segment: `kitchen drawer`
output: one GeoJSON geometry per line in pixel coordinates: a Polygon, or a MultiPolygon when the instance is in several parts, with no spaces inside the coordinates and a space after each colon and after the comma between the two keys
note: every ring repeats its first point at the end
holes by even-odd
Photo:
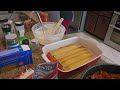
{"type": "Polygon", "coordinates": [[[96,26],[96,28],[94,32],[95,35],[102,39],[104,39],[109,25],[110,21],[110,19],[106,17],[102,16],[99,16],[96,26]]]}

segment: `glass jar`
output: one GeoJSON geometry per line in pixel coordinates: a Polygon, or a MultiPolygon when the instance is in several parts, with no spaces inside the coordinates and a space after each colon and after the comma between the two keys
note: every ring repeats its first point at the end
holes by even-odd
{"type": "Polygon", "coordinates": [[[13,33],[8,33],[10,34],[5,35],[6,43],[6,48],[11,47],[15,47],[19,45],[17,38],[17,35],[13,33]]]}
{"type": "Polygon", "coordinates": [[[4,34],[5,35],[7,35],[10,31],[11,33],[11,25],[9,24],[2,24],[1,27],[4,34]]]}
{"type": "Polygon", "coordinates": [[[1,27],[2,24],[6,22],[8,22],[8,20],[6,19],[1,19],[0,22],[0,41],[1,45],[4,45],[5,40],[5,36],[1,27]]]}

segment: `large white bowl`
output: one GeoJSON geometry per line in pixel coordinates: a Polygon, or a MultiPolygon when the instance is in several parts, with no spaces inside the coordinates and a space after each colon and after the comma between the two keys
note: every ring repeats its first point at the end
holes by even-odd
{"type": "MultiPolygon", "coordinates": [[[[39,23],[35,24],[32,28],[32,31],[35,38],[35,40],[36,38],[38,42],[43,45],[49,44],[54,42],[59,41],[62,39],[63,39],[64,34],[66,29],[65,28],[63,25],[60,25],[60,28],[58,29],[58,33],[54,35],[49,35],[45,33],[45,35],[44,37],[44,32],[41,30],[42,28],[40,24],[41,23],[39,23]]],[[[43,23],[46,27],[50,26],[48,27],[52,27],[57,23],[53,22],[45,22],[43,23]]]]}

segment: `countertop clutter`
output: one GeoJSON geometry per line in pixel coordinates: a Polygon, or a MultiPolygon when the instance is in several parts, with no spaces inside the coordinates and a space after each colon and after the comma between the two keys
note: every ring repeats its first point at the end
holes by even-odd
{"type": "MultiPolygon", "coordinates": [[[[93,41],[93,44],[91,39],[85,40],[85,38],[83,37],[79,38],[80,34],[81,33],[76,33],[79,35],[75,37],[70,39],[70,35],[71,36],[75,34],[68,35],[70,34],[62,36],[60,40],[62,39],[63,41],[58,42],[54,43],[53,42],[47,45],[41,44],[39,40],[37,42],[37,39],[32,31],[32,27],[37,23],[37,18],[33,18],[35,14],[32,14],[35,12],[30,12],[28,15],[28,13],[26,14],[30,17],[25,20],[24,22],[25,28],[25,32],[20,35],[19,34],[18,40],[19,44],[23,44],[27,44],[26,46],[22,46],[22,45],[19,47],[19,45],[17,47],[19,48],[14,47],[10,47],[8,48],[6,46],[6,41],[4,40],[0,37],[0,59],[0,64],[2,68],[0,68],[0,79],[22,79],[20,78],[29,79],[33,79],[31,78],[38,79],[40,77],[46,77],[49,79],[81,79],[82,76],[85,71],[86,73],[86,70],[95,65],[113,63],[111,64],[115,64],[112,62],[106,62],[107,60],[109,61],[109,59],[103,55],[102,56],[102,52],[93,41]],[[67,63],[69,63],[69,68],[74,62],[75,67],[68,70],[68,67],[67,69],[68,71],[65,71],[65,70],[68,65],[67,63]],[[51,51],[51,56],[49,57],[47,56],[49,51],[50,53],[51,51]],[[11,56],[4,57],[2,57],[6,55],[6,53],[10,55],[11,56]],[[1,51],[6,49],[7,48],[8,50],[9,52],[5,51],[3,52],[1,51]],[[51,63],[52,64],[45,64],[50,62],[55,62],[55,64],[51,63]],[[70,57],[64,55],[67,51],[67,55],[70,55],[70,57]],[[78,60],[80,64],[79,64],[74,61],[78,60]],[[10,52],[16,52],[18,52],[13,55],[14,54],[10,52]],[[71,45],[71,47],[67,47],[70,45],[71,45]],[[26,60],[24,60],[20,59],[22,58],[26,60]],[[60,60],[64,60],[62,61],[60,63],[60,60]],[[4,68],[3,69],[4,66],[8,66],[4,68]],[[62,69],[64,71],[61,73],[62,69]],[[63,55],[61,58],[61,54],[63,55]],[[31,62],[31,58],[32,56],[32,60],[31,62]],[[48,75],[46,76],[46,72],[48,75]],[[60,49],[63,48],[64,46],[64,49],[60,49]],[[46,47],[46,48],[43,47],[47,46],[46,47]],[[74,52],[70,52],[70,51],[72,51],[74,52]],[[71,53],[73,54],[71,55],[70,53],[71,53]],[[19,59],[17,57],[18,55],[19,59]],[[10,66],[8,65],[9,63],[10,65],[10,66]],[[68,72],[70,71],[71,69],[71,72],[68,72]],[[82,55],[84,56],[79,56],[82,55]],[[59,56],[59,61],[58,59],[59,56]],[[55,69],[52,68],[54,67],[55,69]],[[78,45],[79,43],[79,47],[78,45]],[[27,51],[28,49],[28,53],[27,51]],[[74,59],[73,57],[74,55],[74,59]],[[94,59],[93,57],[94,55],[94,59]],[[9,59],[10,57],[10,61],[9,59]],[[18,62],[19,60],[19,64],[18,62]],[[13,68],[14,66],[14,70],[13,68]],[[57,70],[56,68],[57,66],[57,70]]],[[[21,29],[16,32],[15,31],[16,35],[21,33],[21,29]]],[[[38,35],[38,39],[40,36],[42,35],[38,35]]],[[[55,34],[53,35],[57,35],[59,34],[55,34]]],[[[47,79],[46,78],[42,78],[45,79],[47,79]]],[[[9,34],[10,36],[10,31],[9,34]]]]}
{"type": "MultiPolygon", "coordinates": [[[[41,55],[42,55],[42,50],[40,49],[44,46],[39,44],[37,47],[33,46],[31,46],[33,58],[33,64],[31,64],[20,67],[14,69],[1,74],[0,73],[0,78],[3,79],[14,79],[16,76],[22,74],[20,73],[27,69],[31,68],[34,69],[38,64],[43,63],[45,62],[41,55]]],[[[74,73],[74,74],[64,78],[67,79],[80,79],[80,78],[82,74],[87,68],[84,69],[79,71],[80,72],[74,73]]],[[[107,63],[103,60],[107,58],[103,56],[102,55],[103,58],[99,60],[96,64],[100,64],[107,63]]],[[[28,32],[24,35],[31,37],[32,38],[34,38],[33,34],[30,30],[30,32],[28,32]]],[[[67,39],[69,37],[65,36],[64,35],[64,39],[67,39]]],[[[1,47],[4,47],[2,46],[1,45],[0,43],[0,46],[1,47]]],[[[88,67],[90,67],[89,65],[88,67]]]]}

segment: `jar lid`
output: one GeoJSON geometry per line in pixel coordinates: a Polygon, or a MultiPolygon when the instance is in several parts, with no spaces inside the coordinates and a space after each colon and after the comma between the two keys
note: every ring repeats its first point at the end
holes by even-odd
{"type": "Polygon", "coordinates": [[[19,21],[20,22],[15,22],[16,27],[17,26],[21,26],[25,24],[24,23],[19,21]]]}
{"type": "Polygon", "coordinates": [[[17,37],[17,35],[13,33],[10,33],[4,37],[7,39],[16,39],[17,37]]]}

